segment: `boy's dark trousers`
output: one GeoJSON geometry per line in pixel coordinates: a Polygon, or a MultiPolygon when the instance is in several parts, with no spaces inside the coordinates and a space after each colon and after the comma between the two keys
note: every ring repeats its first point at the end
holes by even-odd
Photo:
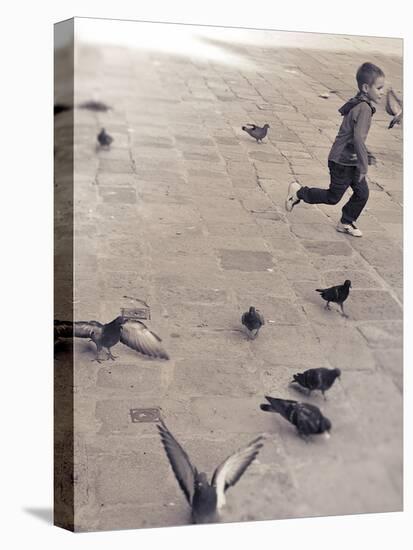
{"type": "Polygon", "coordinates": [[[360,182],[358,181],[360,173],[356,166],[348,166],[329,161],[328,165],[330,173],[330,184],[329,189],[303,187],[297,191],[297,197],[307,203],[312,204],[329,204],[334,205],[338,203],[347,189],[351,186],[353,193],[348,202],[343,207],[342,212],[341,223],[350,224],[356,221],[367,203],[369,195],[369,190],[367,182],[364,177],[360,182]]]}

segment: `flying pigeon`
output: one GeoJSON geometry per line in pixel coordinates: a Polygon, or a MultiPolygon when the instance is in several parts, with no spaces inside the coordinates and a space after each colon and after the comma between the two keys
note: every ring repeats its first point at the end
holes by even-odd
{"type": "Polygon", "coordinates": [[[108,147],[112,144],[113,138],[108,134],[104,128],[102,128],[100,132],[97,136],[97,139],[101,147],[108,147]]]}
{"type": "Polygon", "coordinates": [[[263,444],[264,436],[259,436],[247,445],[226,458],[215,470],[209,483],[206,473],[198,471],[192,464],[186,452],[169,431],[163,422],[157,425],[166,454],[179,485],[185,496],[192,511],[192,523],[207,523],[219,521],[219,511],[225,504],[225,492],[239,480],[242,475],[257,456],[263,444]]]}
{"type": "Polygon", "coordinates": [[[325,308],[330,309],[329,303],[331,302],[339,304],[343,316],[348,317],[344,312],[343,305],[344,301],[348,298],[351,286],[351,281],[346,279],[343,285],[339,285],[324,289],[316,289],[316,291],[320,293],[322,298],[327,301],[325,308]]]}
{"type": "Polygon", "coordinates": [[[314,434],[324,434],[328,438],[332,426],[330,420],[323,416],[319,408],[311,404],[298,402],[293,400],[287,400],[265,396],[265,397],[270,404],[261,404],[260,407],[262,411],[279,413],[282,416],[297,428],[298,432],[301,436],[308,436],[314,434]]]}
{"type": "Polygon", "coordinates": [[[297,382],[301,386],[309,390],[308,396],[314,390],[321,390],[321,391],[325,399],[325,391],[331,388],[337,378],[341,376],[341,372],[340,369],[317,368],[313,368],[297,374],[293,375],[293,380],[291,383],[297,382]]]}
{"type": "Polygon", "coordinates": [[[69,105],[58,103],[54,105],[54,116],[55,116],[63,112],[72,110],[72,107],[69,105]]]}
{"type": "Polygon", "coordinates": [[[102,102],[94,100],[90,100],[79,104],[79,108],[84,109],[85,109],[97,112],[105,112],[113,108],[111,108],[111,107],[102,102]]]}
{"type": "Polygon", "coordinates": [[[145,324],[140,321],[127,319],[119,315],[111,322],[104,324],[94,320],[85,322],[83,321],[71,322],[55,320],[54,325],[54,330],[55,344],[62,338],[71,338],[75,337],[84,338],[88,338],[95,343],[97,350],[95,361],[101,362],[100,353],[103,347],[107,349],[107,359],[115,360],[116,356],[111,353],[111,348],[120,342],[140,353],[146,356],[163,359],[169,359],[168,355],[161,344],[161,338],[147,328],[145,324]]]}
{"type": "Polygon", "coordinates": [[[262,127],[257,126],[253,124],[247,124],[246,126],[242,126],[242,130],[246,132],[252,137],[256,139],[257,143],[263,142],[262,141],[262,139],[266,137],[267,133],[267,132],[270,127],[267,123],[262,127]]]}
{"type": "Polygon", "coordinates": [[[255,308],[256,307],[251,306],[248,312],[244,312],[241,318],[242,324],[248,329],[250,337],[254,339],[256,338],[261,327],[261,326],[265,324],[264,318],[260,311],[255,308]]]}
{"type": "Polygon", "coordinates": [[[403,115],[403,104],[401,100],[397,96],[394,91],[390,88],[387,93],[386,98],[386,102],[385,107],[386,111],[389,115],[393,117],[389,124],[388,129],[390,129],[394,126],[402,121],[403,115]]]}

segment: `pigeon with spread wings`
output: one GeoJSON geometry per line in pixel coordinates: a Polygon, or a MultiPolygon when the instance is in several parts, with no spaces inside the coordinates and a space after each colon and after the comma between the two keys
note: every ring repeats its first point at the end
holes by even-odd
{"type": "Polygon", "coordinates": [[[225,505],[225,493],[228,488],[236,484],[245,471],[257,456],[263,444],[264,437],[260,436],[252,441],[247,445],[226,458],[215,470],[209,484],[207,476],[204,472],[199,472],[192,464],[186,452],[169,431],[163,422],[157,426],[160,434],[161,440],[173,471],[180,487],[183,492],[192,511],[192,522],[197,523],[207,523],[219,521],[219,510],[225,505]]]}
{"type": "Polygon", "coordinates": [[[107,350],[107,359],[113,359],[117,358],[111,352],[111,348],[120,342],[140,353],[146,356],[163,359],[169,359],[168,355],[163,347],[161,338],[156,334],[147,328],[143,322],[134,320],[127,319],[119,315],[112,321],[106,324],[103,324],[97,321],[82,321],[74,322],[60,321],[56,320],[54,323],[55,344],[63,338],[71,338],[75,337],[84,338],[88,338],[95,343],[97,350],[95,361],[101,362],[100,354],[103,347],[107,350]]]}
{"type": "Polygon", "coordinates": [[[401,100],[397,96],[394,91],[390,88],[387,93],[386,98],[386,102],[385,107],[386,111],[389,115],[393,117],[389,124],[388,129],[390,129],[397,124],[401,123],[403,116],[403,104],[401,100]]]}

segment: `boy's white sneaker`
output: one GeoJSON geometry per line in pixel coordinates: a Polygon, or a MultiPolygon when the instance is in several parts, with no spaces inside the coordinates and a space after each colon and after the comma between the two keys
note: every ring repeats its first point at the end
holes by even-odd
{"type": "Polygon", "coordinates": [[[349,224],[345,224],[340,221],[339,221],[336,228],[337,231],[340,232],[349,234],[355,237],[362,237],[363,234],[361,230],[354,225],[354,223],[349,224]]]}
{"type": "Polygon", "coordinates": [[[294,181],[295,182],[291,182],[288,189],[288,193],[287,198],[285,202],[285,207],[287,212],[291,212],[294,206],[300,202],[300,200],[297,196],[297,193],[301,186],[298,182],[294,181]]]}

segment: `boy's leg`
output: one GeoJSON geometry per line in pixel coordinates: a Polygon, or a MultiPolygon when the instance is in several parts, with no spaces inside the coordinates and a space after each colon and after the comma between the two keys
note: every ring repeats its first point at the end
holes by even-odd
{"type": "Polygon", "coordinates": [[[357,220],[364,208],[369,198],[369,190],[366,178],[364,178],[360,181],[358,181],[360,175],[358,170],[355,170],[351,186],[353,193],[348,202],[344,206],[342,210],[342,216],[341,221],[342,223],[353,224],[357,220]]]}
{"type": "Polygon", "coordinates": [[[291,211],[294,205],[301,200],[310,204],[329,204],[334,205],[338,203],[347,189],[352,184],[352,171],[353,167],[341,165],[330,161],[328,164],[330,172],[330,184],[329,188],[318,188],[302,187],[298,185],[297,189],[293,189],[294,195],[289,192],[286,203],[286,210],[291,211]]]}

